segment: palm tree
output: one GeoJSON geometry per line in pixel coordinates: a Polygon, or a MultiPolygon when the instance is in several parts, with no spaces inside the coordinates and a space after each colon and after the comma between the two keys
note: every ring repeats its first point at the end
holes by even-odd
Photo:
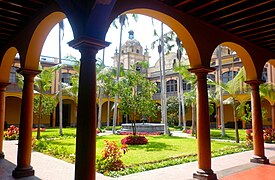
{"type": "Polygon", "coordinates": [[[238,97],[240,92],[244,89],[242,89],[242,84],[244,81],[245,75],[244,68],[242,67],[236,76],[231,80],[226,83],[219,83],[221,84],[215,83],[215,84],[220,86],[225,92],[227,92],[229,97],[225,100],[224,99],[223,104],[230,104],[232,107],[233,111],[233,115],[235,128],[235,132],[236,142],[239,143],[238,123],[237,120],[237,109],[236,111],[238,104],[237,97],[238,97]]]}
{"type": "MultiPolygon", "coordinates": [[[[118,83],[120,72],[120,61],[121,55],[122,39],[122,32],[124,25],[125,27],[125,22],[129,23],[128,20],[128,16],[125,14],[123,14],[118,17],[118,18],[120,25],[120,33],[119,50],[117,65],[117,69],[116,80],[118,83]]],[[[118,104],[118,95],[115,95],[114,109],[113,120],[113,126],[112,130],[113,134],[115,134],[115,130],[117,118],[118,104]]],[[[138,18],[138,16],[136,14],[132,14],[132,18],[133,17],[136,22],[138,18]]],[[[111,24],[117,28],[116,24],[116,20],[111,24]]]]}
{"type": "Polygon", "coordinates": [[[106,67],[100,71],[97,75],[97,76],[99,83],[99,87],[102,88],[102,93],[107,95],[108,100],[107,107],[107,129],[109,128],[110,112],[110,99],[113,94],[115,94],[115,86],[116,70],[114,68],[106,67]]]}
{"type": "MultiPolygon", "coordinates": [[[[37,75],[34,79],[34,84],[35,88],[38,92],[38,100],[36,100],[34,101],[38,103],[36,106],[36,104],[33,106],[37,107],[37,114],[38,118],[37,129],[37,139],[40,139],[41,122],[43,115],[47,114],[46,115],[51,113],[54,107],[53,104],[53,100],[51,104],[51,100],[46,96],[46,92],[50,90],[51,88],[52,82],[54,78],[54,73],[60,69],[62,67],[59,65],[53,66],[46,69],[42,69],[41,64],[39,68],[41,71],[41,73],[37,75]]],[[[19,87],[23,88],[23,76],[19,74],[17,74],[18,83],[19,87]]],[[[35,107],[34,109],[35,113],[36,113],[35,107]]]]}
{"type": "MultiPolygon", "coordinates": [[[[101,128],[102,111],[102,107],[103,91],[103,87],[99,87],[99,104],[98,119],[98,128],[101,128]]],[[[98,74],[100,71],[101,70],[105,67],[104,62],[104,52],[105,52],[103,49],[103,57],[102,61],[99,61],[98,59],[97,63],[97,67],[96,68],[98,74]]],[[[97,83],[97,85],[99,84],[101,80],[98,79],[99,83],[97,83]]]]}
{"type": "Polygon", "coordinates": [[[185,66],[180,66],[175,68],[176,71],[183,77],[185,81],[191,85],[191,89],[189,92],[185,92],[184,95],[185,99],[185,103],[190,106],[191,106],[192,110],[192,133],[193,135],[196,131],[196,85],[197,81],[196,76],[188,71],[189,65],[183,65],[185,66]]]}

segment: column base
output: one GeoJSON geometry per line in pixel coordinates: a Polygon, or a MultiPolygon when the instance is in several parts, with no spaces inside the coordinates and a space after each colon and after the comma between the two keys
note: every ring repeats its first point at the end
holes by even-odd
{"type": "Polygon", "coordinates": [[[203,180],[217,180],[217,177],[215,173],[211,170],[206,171],[204,170],[199,170],[195,173],[193,173],[193,178],[203,180]]]}
{"type": "Polygon", "coordinates": [[[269,164],[269,158],[268,160],[265,156],[263,157],[257,156],[253,156],[250,160],[250,162],[254,163],[265,164],[269,164]]]}
{"type": "Polygon", "coordinates": [[[0,155],[0,159],[4,159],[5,156],[3,152],[1,152],[0,155]]]}
{"type": "Polygon", "coordinates": [[[34,176],[34,171],[32,166],[31,166],[27,168],[20,168],[16,167],[15,170],[12,171],[12,176],[15,178],[20,178],[25,177],[34,176]]]}

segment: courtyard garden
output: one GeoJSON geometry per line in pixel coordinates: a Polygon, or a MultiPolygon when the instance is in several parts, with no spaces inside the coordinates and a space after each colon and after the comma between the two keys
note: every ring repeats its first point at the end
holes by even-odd
{"type": "MultiPolygon", "coordinates": [[[[114,177],[159,168],[193,161],[197,161],[197,146],[195,138],[170,136],[166,135],[151,135],[145,136],[149,143],[142,145],[129,145],[125,146],[121,144],[121,140],[128,135],[107,135],[105,136],[97,136],[96,142],[97,154],[97,164],[100,164],[100,167],[97,167],[98,171],[106,175],[114,177]],[[103,150],[109,147],[108,153],[114,153],[110,155],[118,156],[123,168],[117,171],[108,170],[108,168],[105,170],[101,168],[103,162],[99,162],[103,155],[103,150]],[[112,146],[107,147],[105,142],[113,143],[112,146]],[[126,147],[125,151],[119,150],[122,146],[126,147]]],[[[59,134],[59,129],[51,129],[51,128],[41,133],[41,139],[34,142],[34,150],[44,153],[69,162],[74,163],[75,159],[76,128],[64,128],[62,137],[59,134]]],[[[212,140],[211,144],[212,156],[213,157],[240,152],[253,149],[249,146],[244,143],[235,143],[227,140],[234,139],[234,130],[228,129],[227,128],[225,140],[212,140]]],[[[212,138],[221,139],[221,131],[213,129],[211,133],[212,138]]],[[[240,139],[245,140],[246,133],[245,130],[240,130],[240,139]]],[[[34,131],[33,136],[34,138],[36,134],[34,131]]],[[[103,165],[107,164],[104,160],[103,165]]]]}

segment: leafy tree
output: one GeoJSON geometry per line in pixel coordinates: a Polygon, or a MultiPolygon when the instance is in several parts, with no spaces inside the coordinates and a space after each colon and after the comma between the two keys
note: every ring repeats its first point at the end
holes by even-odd
{"type": "Polygon", "coordinates": [[[174,96],[171,96],[167,98],[167,115],[168,125],[172,126],[176,125],[175,124],[178,120],[178,115],[179,107],[178,109],[179,103],[178,98],[174,96]]]}
{"type": "MultiPolygon", "coordinates": [[[[140,116],[141,117],[150,118],[156,116],[157,106],[154,100],[152,99],[153,95],[157,90],[156,84],[154,84],[147,79],[138,71],[136,71],[137,64],[131,65],[131,69],[127,70],[126,71],[124,76],[120,78],[119,82],[117,84],[117,88],[120,99],[120,103],[119,106],[123,114],[130,116],[130,120],[132,123],[133,131],[133,135],[136,135],[136,127],[135,125],[136,121],[136,117],[140,116]]],[[[141,66],[144,67],[144,63],[140,63],[141,66]]]]}

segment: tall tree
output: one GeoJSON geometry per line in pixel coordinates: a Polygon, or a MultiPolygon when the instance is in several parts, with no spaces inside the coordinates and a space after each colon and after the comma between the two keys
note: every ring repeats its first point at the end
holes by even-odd
{"type": "MultiPolygon", "coordinates": [[[[120,28],[120,36],[119,47],[119,51],[117,63],[117,64],[116,81],[118,82],[119,81],[120,67],[121,50],[122,44],[122,34],[123,26],[125,25],[125,21],[127,17],[125,14],[119,16],[120,28]]],[[[112,130],[113,134],[115,134],[116,128],[117,119],[118,107],[117,109],[118,103],[118,96],[116,93],[115,98],[114,107],[113,122],[113,126],[112,130]]]]}
{"type": "MultiPolygon", "coordinates": [[[[63,115],[62,110],[63,112],[62,108],[63,104],[62,103],[62,68],[60,68],[59,71],[59,84],[58,82],[59,86],[59,132],[61,136],[63,134],[62,129],[63,115]]],[[[58,40],[59,44],[59,64],[62,64],[61,55],[62,54],[61,51],[62,50],[61,47],[61,43],[64,36],[64,23],[62,19],[59,23],[59,42],[58,40]],[[63,33],[61,36],[61,32],[63,32],[63,33]]]]}
{"type": "Polygon", "coordinates": [[[192,111],[192,134],[196,133],[196,99],[197,81],[196,76],[188,71],[189,65],[185,65],[177,67],[174,69],[183,77],[184,81],[191,85],[191,89],[189,92],[185,92],[184,94],[185,100],[184,102],[190,107],[191,105],[192,111]]]}

